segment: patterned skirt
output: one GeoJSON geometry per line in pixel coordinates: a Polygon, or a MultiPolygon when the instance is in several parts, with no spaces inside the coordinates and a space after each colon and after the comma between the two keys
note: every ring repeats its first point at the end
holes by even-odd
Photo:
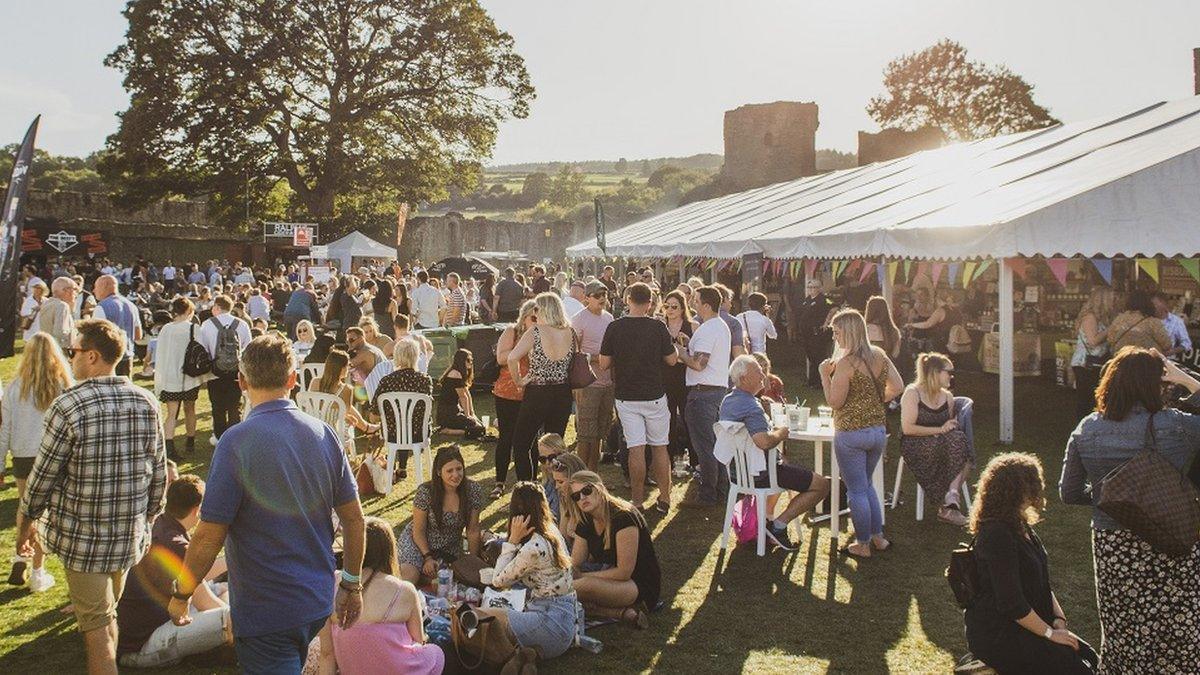
{"type": "Polygon", "coordinates": [[[175,392],[163,391],[159,393],[159,401],[164,402],[197,401],[200,387],[196,387],[190,390],[175,392]]]}
{"type": "Polygon", "coordinates": [[[1096,530],[1092,532],[1098,606],[1102,632],[1100,673],[1142,673],[1175,674],[1200,672],[1200,574],[1200,543],[1194,547],[1188,556],[1177,558],[1156,551],[1142,539],[1126,530],[1096,530]]]}

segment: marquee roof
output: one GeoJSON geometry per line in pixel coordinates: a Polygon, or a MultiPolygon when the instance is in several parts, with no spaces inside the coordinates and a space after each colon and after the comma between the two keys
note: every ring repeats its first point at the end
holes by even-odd
{"type": "Polygon", "coordinates": [[[979,257],[1041,256],[1200,255],[1200,96],[1173,102],[1163,102],[1111,117],[952,145],[885,162],[803,178],[687,205],[609,233],[603,254],[593,239],[567,249],[568,256],[671,257],[675,255],[731,258],[758,251],[771,258],[833,258],[878,257],[957,259],[979,257]]]}

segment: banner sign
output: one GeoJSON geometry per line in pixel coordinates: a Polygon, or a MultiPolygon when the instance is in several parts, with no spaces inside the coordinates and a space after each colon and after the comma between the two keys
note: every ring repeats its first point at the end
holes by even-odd
{"type": "Polygon", "coordinates": [[[20,248],[24,218],[24,202],[31,177],[30,172],[36,135],[40,119],[40,114],[30,125],[15,158],[0,216],[0,357],[13,356],[20,298],[18,287],[20,248]]]}
{"type": "Polygon", "coordinates": [[[293,228],[293,246],[301,248],[309,248],[312,244],[312,231],[308,226],[298,225],[293,228]]]}
{"type": "Polygon", "coordinates": [[[312,259],[329,259],[328,246],[322,245],[314,245],[310,247],[309,256],[312,259]]]}
{"type": "Polygon", "coordinates": [[[296,247],[301,245],[296,243],[296,229],[307,229],[309,243],[305,247],[319,241],[319,224],[314,223],[263,222],[263,232],[264,244],[269,239],[291,239],[296,247]]]}
{"type": "Polygon", "coordinates": [[[107,254],[109,249],[106,232],[81,228],[60,226],[56,223],[27,223],[21,234],[21,254],[37,254],[49,257],[62,256],[82,256],[107,254]]]}
{"type": "Polygon", "coordinates": [[[600,198],[596,197],[594,201],[596,236],[597,245],[602,252],[606,252],[605,227],[604,213],[600,198]]]}

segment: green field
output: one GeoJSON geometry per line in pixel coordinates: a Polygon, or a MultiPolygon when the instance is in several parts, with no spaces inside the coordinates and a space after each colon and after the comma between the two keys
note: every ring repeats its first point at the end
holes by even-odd
{"type": "MultiPolygon", "coordinates": [[[[794,553],[775,552],[759,559],[751,546],[720,555],[720,513],[676,510],[652,523],[663,576],[664,609],[652,616],[650,628],[642,633],[622,626],[604,626],[591,633],[605,644],[598,656],[576,650],[540,666],[545,672],[788,673],[852,672],[945,673],[966,649],[961,620],[942,575],[950,549],[965,533],[937,521],[930,507],[923,523],[914,522],[915,483],[908,473],[899,507],[887,513],[887,532],[897,548],[866,561],[836,557],[827,527],[803,528],[803,546],[794,553]]],[[[1046,466],[1049,506],[1039,531],[1049,551],[1055,588],[1075,632],[1099,647],[1088,524],[1089,509],[1063,506],[1054,494],[1065,440],[1073,425],[1071,393],[1039,379],[1018,380],[1015,449],[1039,453],[1046,466]]],[[[0,673],[82,672],[82,645],[72,618],[57,611],[67,603],[61,567],[52,557],[50,567],[60,584],[40,596],[6,586],[0,592],[0,673]]],[[[997,445],[996,377],[960,373],[957,393],[976,398],[976,446],[981,463],[1006,447],[997,445]]],[[[390,519],[399,531],[411,517],[412,479],[387,497],[366,500],[365,511],[390,519]]],[[[12,551],[16,490],[10,477],[0,495],[0,550],[12,551]]],[[[493,465],[490,445],[465,444],[469,475],[490,485],[493,465]]],[[[813,406],[820,396],[801,387],[794,357],[773,354],[790,396],[807,397],[813,406]]],[[[205,475],[211,449],[200,439],[197,454],[180,468],[205,475]]],[[[505,503],[492,503],[485,512],[484,526],[502,529],[505,503]]],[[[789,444],[789,460],[810,465],[813,451],[802,444],[789,444]]],[[[605,466],[602,472],[617,494],[628,496],[616,467],[605,466]]],[[[209,424],[206,394],[201,396],[201,439],[207,439],[209,424]]],[[[891,489],[896,457],[894,442],[886,466],[886,485],[891,489]]],[[[0,360],[0,375],[6,382],[15,368],[15,359],[0,360]]],[[[480,412],[491,412],[490,397],[480,396],[480,412]]],[[[677,483],[673,501],[683,498],[685,483],[677,483]]],[[[209,672],[182,667],[171,672],[209,672]]]]}

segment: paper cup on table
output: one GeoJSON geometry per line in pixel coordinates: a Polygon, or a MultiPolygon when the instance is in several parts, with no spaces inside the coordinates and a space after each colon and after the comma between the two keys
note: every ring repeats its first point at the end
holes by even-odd
{"type": "Polygon", "coordinates": [[[776,419],[786,414],[785,409],[785,405],[781,403],[777,402],[770,402],[770,410],[772,419],[776,419]]]}
{"type": "Polygon", "coordinates": [[[491,417],[488,415],[481,415],[481,421],[482,425],[485,429],[489,429],[490,425],[491,417]]]}
{"type": "Polygon", "coordinates": [[[481,568],[479,574],[481,583],[486,586],[490,586],[494,578],[494,568],[481,568]]]}
{"type": "Polygon", "coordinates": [[[803,430],[808,428],[810,415],[810,409],[807,407],[799,407],[798,410],[799,421],[798,428],[803,430]]]}

